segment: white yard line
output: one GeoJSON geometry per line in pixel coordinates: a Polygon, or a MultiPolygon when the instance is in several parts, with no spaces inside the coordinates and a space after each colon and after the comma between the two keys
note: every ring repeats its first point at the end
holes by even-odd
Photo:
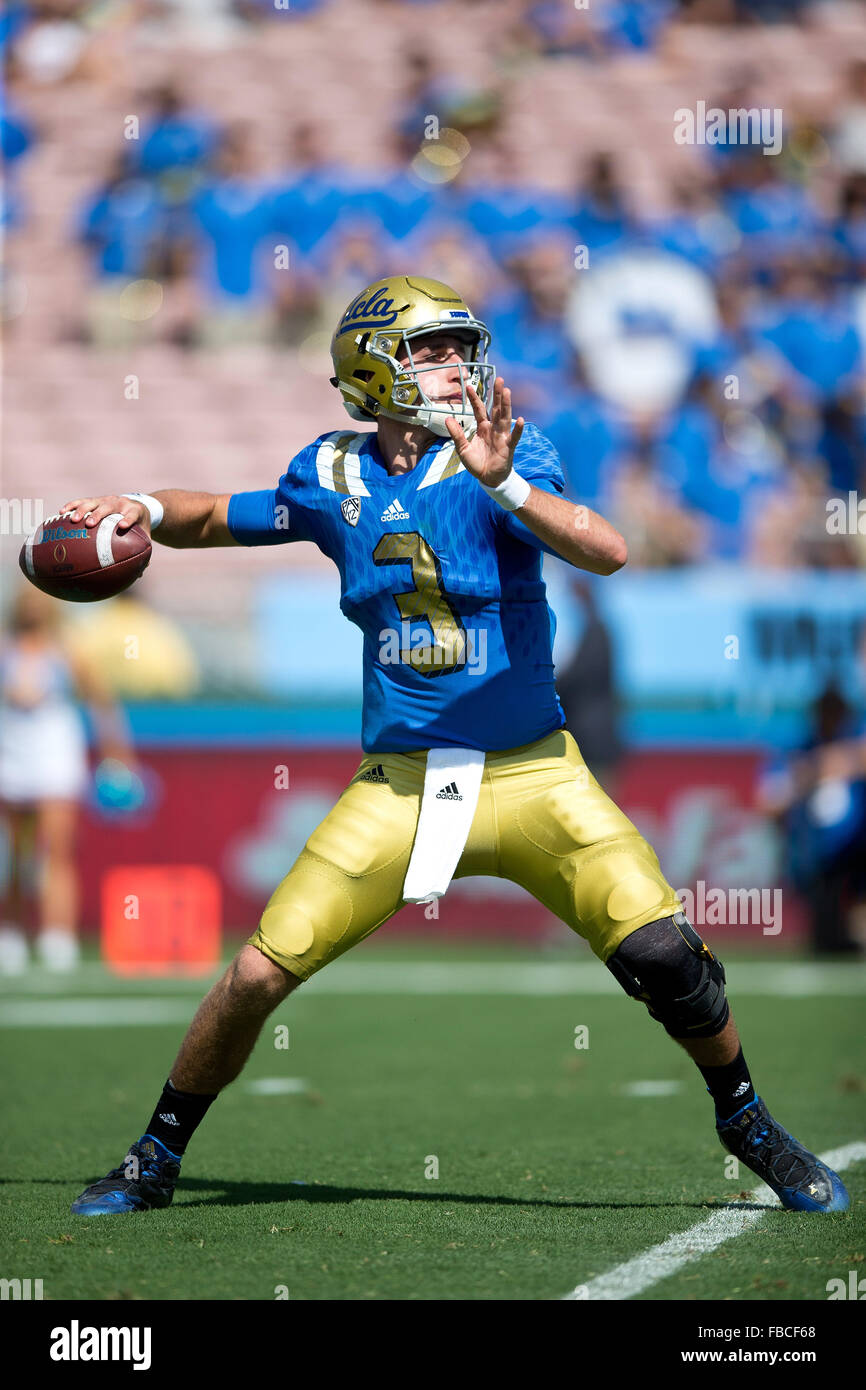
{"type": "Polygon", "coordinates": [[[292,1094],[304,1094],[310,1090],[310,1083],[303,1078],[287,1077],[260,1078],[247,1081],[243,1085],[243,1089],[249,1094],[261,1096],[268,1096],[292,1094]]]}
{"type": "MultiPolygon", "coordinates": [[[[506,961],[401,962],[352,959],[340,962],[314,976],[304,987],[305,996],[311,992],[322,995],[471,995],[560,997],[569,996],[622,996],[621,987],[599,961],[506,961]]],[[[201,998],[216,975],[196,979],[118,978],[96,963],[89,963],[69,975],[59,976],[35,967],[19,978],[0,978],[0,1009],[34,995],[67,999],[89,993],[115,998],[151,995],[201,998]]],[[[866,996],[866,967],[859,964],[792,962],[778,964],[762,961],[733,963],[727,969],[730,997],[750,995],[785,998],[866,996]]]]}
{"type": "MultiPolygon", "coordinates": [[[[118,979],[97,963],[90,963],[63,977],[37,968],[18,978],[0,979],[0,1029],[146,1026],[187,1023],[212,979],[118,979]]],[[[599,962],[398,962],[354,960],[321,972],[304,985],[304,995],[405,996],[624,997],[618,983],[599,962]]],[[[866,992],[866,969],[860,966],[799,962],[777,965],[763,962],[733,964],[728,971],[729,994],[733,1000],[746,995],[783,998],[824,997],[862,997],[866,992]]]]}
{"type": "Polygon", "coordinates": [[[5,999],[0,1006],[0,1029],[33,1028],[113,1028],[127,1026],[143,1026],[190,1023],[195,1006],[188,999],[135,997],[111,998],[5,999]]]}
{"type": "MultiPolygon", "coordinates": [[[[745,1233],[765,1216],[764,1210],[738,1210],[731,1208],[716,1212],[710,1217],[582,1285],[563,1296],[565,1301],[604,1300],[622,1300],[633,1298],[731,1239],[745,1233]]],[[[866,1159],[866,1142],[855,1142],[820,1155],[821,1161],[840,1173],[854,1163],[866,1159]]],[[[751,1195],[751,1201],[780,1206],[778,1199],[767,1186],[760,1184],[751,1195]]]]}
{"type": "Polygon", "coordinates": [[[632,1081],[620,1087],[620,1094],[630,1097],[639,1098],[649,1098],[668,1097],[676,1094],[684,1089],[684,1082],[677,1080],[638,1080],[632,1081]]]}

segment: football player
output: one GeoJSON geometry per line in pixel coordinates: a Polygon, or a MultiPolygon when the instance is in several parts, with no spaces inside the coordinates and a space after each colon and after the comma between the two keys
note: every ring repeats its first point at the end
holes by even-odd
{"type": "Polygon", "coordinates": [[[349,304],[333,335],[334,383],[352,419],[375,427],[325,433],[295,455],[276,487],[228,496],[182,491],[75,499],[63,508],[92,527],[113,511],[152,530],[156,539],[171,547],[261,545],[311,540],[338,565],[342,583],[341,609],[364,633],[363,750],[356,774],[268,901],[255,932],[198,1008],[146,1128],[120,1166],[78,1196],[71,1211],[83,1215],[145,1210],[170,1203],[187,1145],[218,1093],[239,1075],[269,1014],[298,985],[376,930],[403,905],[440,897],[453,876],[494,875],[519,883],[583,938],[620,984],[692,1057],[714,1102],[719,1140],[772,1188],[785,1208],[816,1213],[846,1209],[849,1200],[841,1180],[776,1122],[755,1092],[726,996],[724,968],[686,918],[651,846],[599,786],[563,724],[552,662],[553,621],[542,580],[542,554],[558,555],[579,569],[610,576],[627,562],[625,540],[600,515],[567,499],[558,454],[535,426],[512,418],[510,393],[488,360],[489,330],[449,286],[421,277],[396,275],[368,286],[349,304]]]}

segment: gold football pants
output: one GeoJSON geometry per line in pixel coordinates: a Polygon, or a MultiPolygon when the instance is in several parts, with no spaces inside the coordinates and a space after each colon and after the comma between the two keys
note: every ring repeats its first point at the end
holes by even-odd
{"type": "MultiPolygon", "coordinates": [[[[596,783],[569,732],[561,730],[528,745],[486,755],[477,809],[455,878],[482,875],[502,877],[519,884],[585,939],[601,961],[607,961],[627,935],[641,926],[681,910],[681,904],[661,872],[656,854],[632,823],[596,783]]],[[[373,754],[365,756],[348,787],[314,833],[268,903],[250,943],[303,980],[365,938],[403,906],[402,889],[414,841],[426,768],[426,751],[403,754],[373,754]],[[387,781],[369,779],[383,774],[387,781]]]]}

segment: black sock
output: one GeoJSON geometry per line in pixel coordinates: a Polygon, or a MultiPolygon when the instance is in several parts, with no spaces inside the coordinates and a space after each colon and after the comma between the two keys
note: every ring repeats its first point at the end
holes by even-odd
{"type": "Polygon", "coordinates": [[[181,1092],[172,1087],[171,1081],[167,1080],[156,1108],[145,1132],[158,1140],[175,1155],[182,1156],[188,1143],[216,1096],[181,1092]]]}
{"type": "Polygon", "coordinates": [[[730,1063],[719,1066],[699,1066],[699,1069],[714,1100],[719,1121],[728,1120],[732,1115],[755,1099],[755,1093],[741,1046],[736,1057],[730,1063]]]}

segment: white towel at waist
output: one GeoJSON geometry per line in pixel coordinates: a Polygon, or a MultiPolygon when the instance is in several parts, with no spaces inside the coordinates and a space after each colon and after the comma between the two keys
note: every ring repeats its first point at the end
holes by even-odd
{"type": "Polygon", "coordinates": [[[442,896],[446,892],[463,852],[476,809],[486,756],[482,750],[447,747],[428,749],[423,794],[414,844],[403,887],[403,899],[407,902],[426,902],[442,896]]]}

